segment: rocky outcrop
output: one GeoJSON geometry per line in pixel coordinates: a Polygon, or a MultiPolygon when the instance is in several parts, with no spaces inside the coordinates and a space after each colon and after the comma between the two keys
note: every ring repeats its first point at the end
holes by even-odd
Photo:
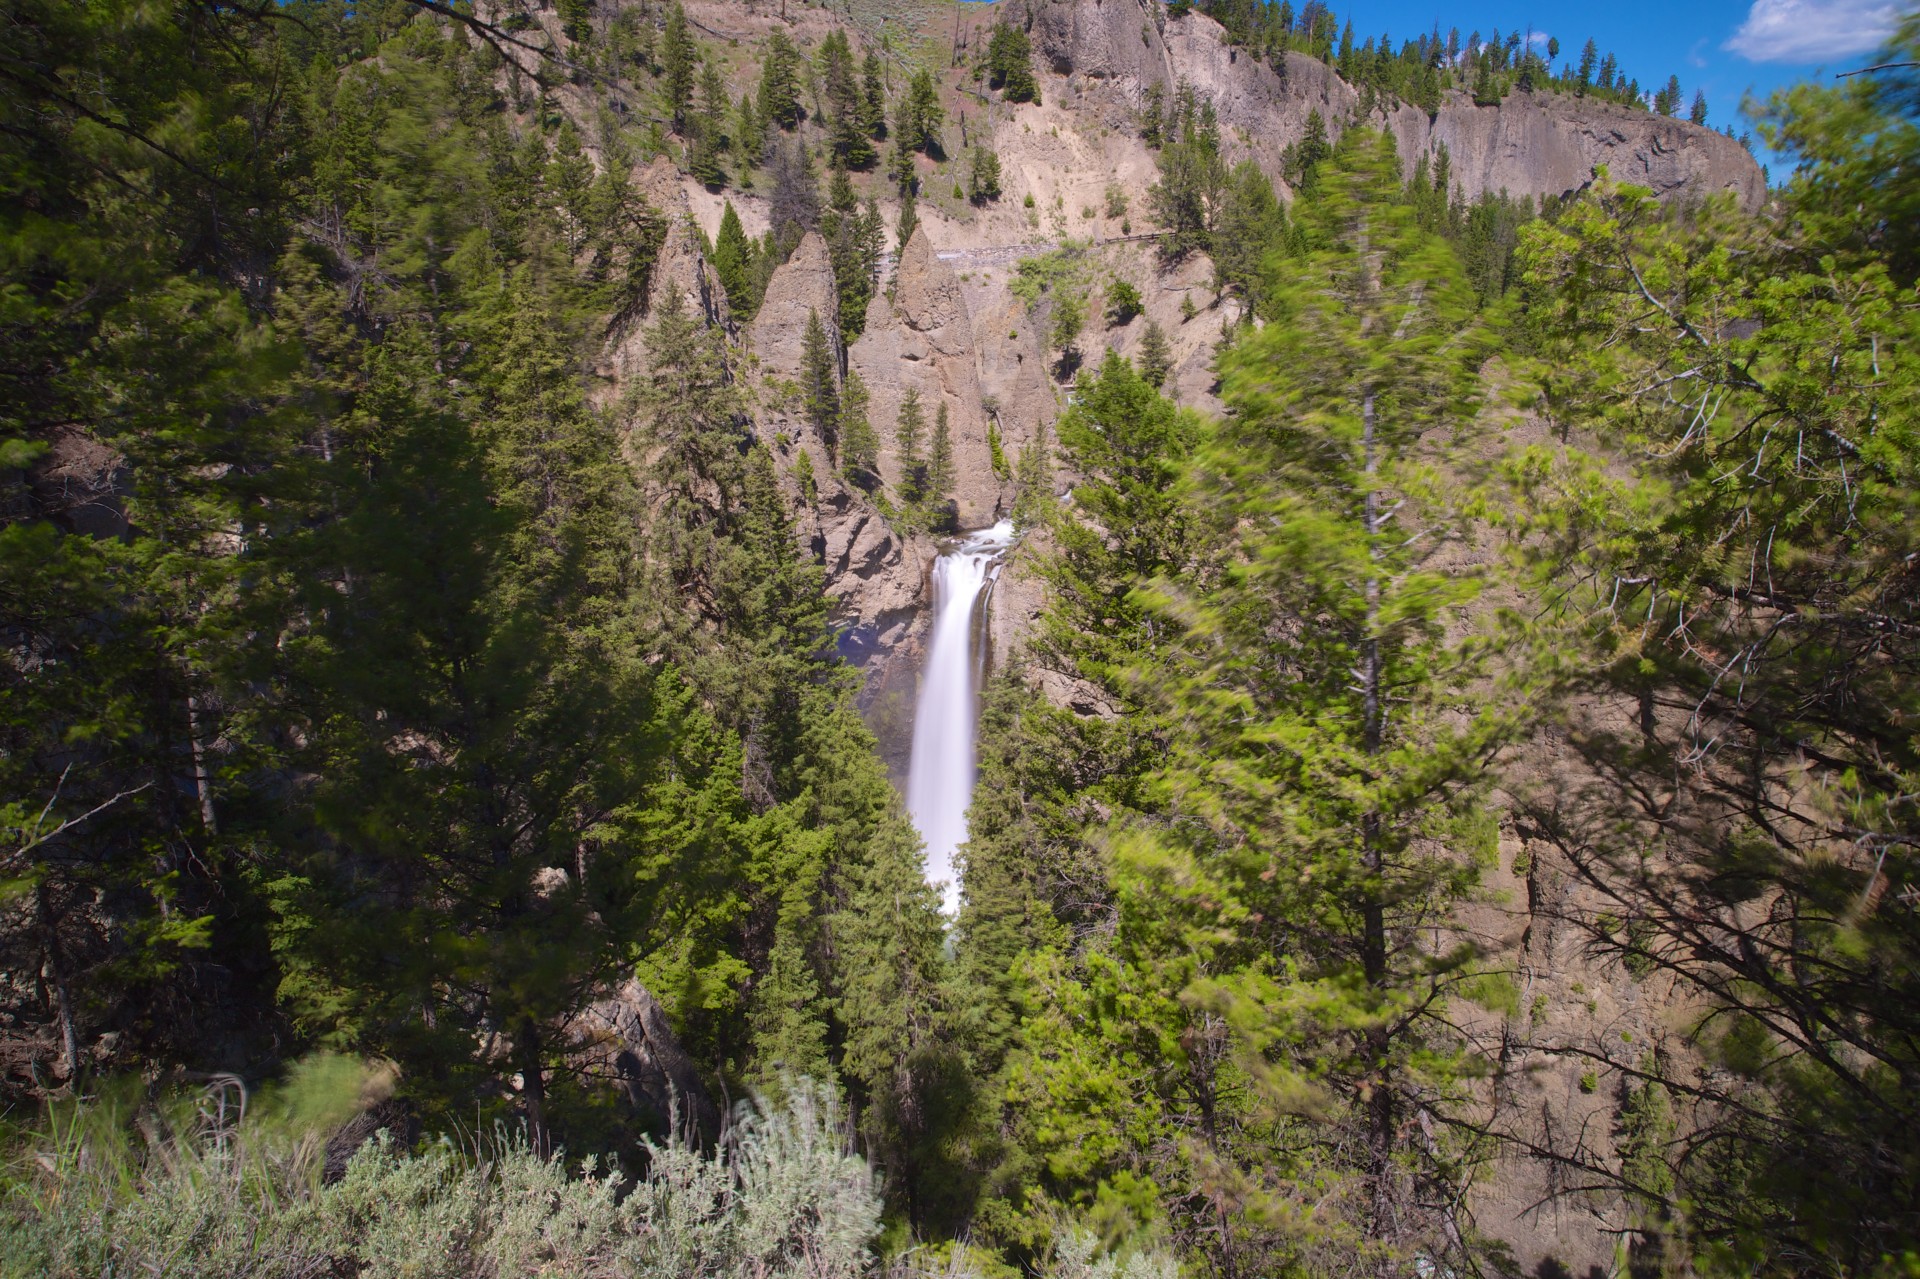
{"type": "Polygon", "coordinates": [[[749,347],[758,359],[763,374],[796,379],[801,371],[805,332],[810,313],[817,313],[828,334],[837,342],[839,328],[838,297],[826,241],[816,232],[808,232],[787,262],[774,271],[758,312],[749,328],[749,347]]]}
{"type": "Polygon", "coordinates": [[[861,374],[873,396],[872,419],[883,440],[882,471],[888,483],[897,487],[903,474],[892,430],[908,389],[918,390],[930,434],[940,408],[946,408],[954,450],[956,511],[962,529],[991,524],[1004,510],[1011,493],[993,470],[987,443],[987,420],[982,401],[973,320],[954,270],[939,258],[924,227],[913,234],[899,259],[893,301],[879,300],[870,311],[866,330],[849,353],[849,365],[861,374]]]}
{"type": "Polygon", "coordinates": [[[649,165],[635,168],[629,180],[640,195],[667,219],[667,231],[649,280],[644,303],[637,313],[617,317],[614,338],[609,351],[609,365],[601,373],[616,382],[644,374],[646,366],[644,329],[648,320],[670,295],[678,294],[689,313],[702,318],[709,325],[728,326],[730,318],[724,289],[706,258],[677,169],[665,157],[658,157],[649,165]]]}
{"type": "MultiPolygon", "coordinates": [[[[807,453],[818,496],[798,512],[802,535],[826,569],[828,595],[833,599],[843,654],[862,666],[899,648],[918,618],[923,597],[925,566],[932,556],[931,544],[897,535],[868,500],[837,475],[828,445],[801,410],[796,397],[809,314],[817,314],[837,347],[839,331],[837,293],[826,243],[817,233],[808,233],[787,263],[775,270],[760,309],[748,330],[748,342],[756,360],[759,430],[790,474],[800,451],[807,453]]],[[[877,403],[872,419],[884,435],[889,421],[877,403]]]]}
{"type": "Polygon", "coordinates": [[[1479,107],[1465,93],[1450,93],[1433,116],[1407,105],[1362,112],[1361,94],[1325,65],[1300,53],[1288,53],[1280,70],[1230,45],[1218,23],[1198,13],[1160,22],[1127,0],[1044,0],[1035,6],[1034,35],[1048,65],[1115,105],[1138,110],[1152,85],[1190,84],[1214,103],[1224,128],[1235,132],[1264,169],[1277,177],[1281,152],[1303,135],[1309,113],[1318,110],[1333,136],[1355,121],[1392,130],[1407,164],[1446,146],[1456,183],[1468,198],[1500,190],[1533,197],[1559,196],[1582,188],[1603,165],[1613,178],[1650,186],[1660,197],[1694,199],[1726,190],[1751,209],[1765,200],[1765,179],[1757,163],[1738,143],[1705,127],[1612,103],[1548,93],[1514,93],[1497,106],[1479,107]]]}
{"type": "Polygon", "coordinates": [[[722,1116],[703,1086],[697,1067],[673,1033],[665,1009],[646,987],[631,978],[615,991],[589,1006],[575,1022],[583,1043],[570,1056],[569,1065],[578,1077],[615,1085],[640,1118],[657,1133],[676,1125],[710,1140],[718,1134],[722,1116]]]}

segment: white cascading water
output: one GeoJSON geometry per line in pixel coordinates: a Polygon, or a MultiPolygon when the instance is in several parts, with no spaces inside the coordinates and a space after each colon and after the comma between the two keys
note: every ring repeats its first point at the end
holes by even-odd
{"type": "Polygon", "coordinates": [[[958,912],[960,887],[953,865],[954,854],[967,838],[966,812],[975,783],[977,698],[983,656],[981,602],[1014,536],[1010,520],[968,535],[935,562],[932,574],[934,614],[914,725],[907,794],[909,812],[926,845],[926,879],[942,890],[944,909],[950,917],[958,912]]]}

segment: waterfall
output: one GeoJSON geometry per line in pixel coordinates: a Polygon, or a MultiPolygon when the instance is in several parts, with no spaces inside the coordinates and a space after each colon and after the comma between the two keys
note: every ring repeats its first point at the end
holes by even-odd
{"type": "Polygon", "coordinates": [[[966,812],[976,777],[975,737],[978,687],[984,656],[984,610],[979,607],[1013,538],[1012,523],[1005,521],[968,535],[936,560],[932,574],[934,612],[914,726],[907,793],[909,812],[926,845],[926,879],[942,889],[945,913],[957,914],[960,889],[953,865],[954,854],[967,838],[966,812]]]}

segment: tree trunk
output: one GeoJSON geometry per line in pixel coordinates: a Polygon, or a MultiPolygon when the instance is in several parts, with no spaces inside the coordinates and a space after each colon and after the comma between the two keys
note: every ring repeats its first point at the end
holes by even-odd
{"type": "Polygon", "coordinates": [[[544,1112],[545,1088],[542,1058],[542,1043],[538,1027],[531,1016],[523,1017],[514,1041],[522,1081],[521,1094],[525,1102],[530,1143],[541,1158],[550,1157],[552,1146],[544,1112]]]}
{"type": "MultiPolygon", "coordinates": [[[[1368,1105],[1368,1174],[1372,1183],[1371,1236],[1384,1239],[1392,1233],[1395,1216],[1392,1159],[1395,1122],[1394,1100],[1387,1073],[1388,1040],[1384,1028],[1369,1032],[1367,1046],[1372,1079],[1368,1105]]],[[[1361,818],[1362,856],[1368,880],[1362,894],[1362,956],[1364,975],[1370,987],[1381,991],[1387,986],[1387,948],[1385,935],[1381,822],[1378,812],[1369,812],[1361,818]]],[[[1376,573],[1365,584],[1366,630],[1362,648],[1363,752],[1375,756],[1382,747],[1384,724],[1382,659],[1377,631],[1380,601],[1380,583],[1376,573]]],[[[1371,558],[1380,523],[1378,498],[1370,483],[1376,472],[1376,398],[1370,391],[1363,400],[1363,428],[1364,472],[1370,484],[1364,498],[1363,520],[1371,558]]]]}
{"type": "Polygon", "coordinates": [[[207,749],[203,740],[201,709],[197,697],[190,694],[186,700],[189,744],[194,781],[200,814],[207,835],[218,835],[217,818],[212,798],[210,771],[206,760],[207,749]]]}
{"type": "Polygon", "coordinates": [[[70,979],[62,956],[58,932],[59,918],[52,909],[47,889],[43,882],[36,893],[41,925],[45,931],[47,960],[45,975],[52,988],[54,1007],[61,1037],[63,1074],[70,1086],[77,1078],[80,1066],[77,1028],[72,1001],[70,979]]]}

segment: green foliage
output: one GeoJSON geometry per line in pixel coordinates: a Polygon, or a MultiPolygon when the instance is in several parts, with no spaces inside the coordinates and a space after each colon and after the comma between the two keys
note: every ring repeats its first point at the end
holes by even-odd
{"type": "Polygon", "coordinates": [[[724,186],[729,179],[721,159],[731,144],[727,133],[729,108],[725,87],[715,63],[706,60],[700,74],[701,106],[693,122],[694,141],[688,152],[687,171],[712,190],[724,186]]]}
{"type": "Polygon", "coordinates": [[[798,452],[792,468],[795,481],[799,489],[803,503],[810,506],[818,502],[818,486],[810,454],[802,447],[798,452]]]}
{"type": "Polygon", "coordinates": [[[928,487],[931,494],[940,497],[950,493],[954,480],[952,440],[948,409],[944,399],[938,407],[928,458],[928,487]]]}
{"type": "Polygon", "coordinates": [[[998,199],[1001,194],[1001,169],[998,157],[991,147],[983,144],[975,146],[971,152],[967,196],[973,203],[982,204],[998,199]]]}
{"type": "Polygon", "coordinates": [[[830,179],[828,208],[820,220],[820,228],[827,241],[838,295],[838,309],[843,343],[853,343],[864,329],[867,310],[878,283],[880,261],[884,248],[884,225],[875,200],[869,196],[863,209],[859,207],[846,170],[837,168],[830,179]]]}
{"type": "Polygon", "coordinates": [[[340,1270],[467,1276],[532,1273],[576,1277],[793,1272],[852,1278],[868,1271],[881,1203],[870,1166],[849,1147],[833,1094],[790,1080],[782,1103],[744,1102],[718,1148],[698,1151],[678,1135],[646,1147],[646,1173],[639,1179],[539,1154],[522,1134],[498,1130],[470,1154],[437,1143],[415,1153],[397,1149],[384,1133],[360,1148],[337,1181],[321,1185],[317,1173],[323,1129],[309,1124],[272,1125],[253,1118],[189,1136],[152,1138],[146,1151],[130,1152],[112,1132],[75,1133],[77,1115],[29,1139],[31,1172],[0,1199],[0,1274],[66,1276],[148,1270],[213,1277],[340,1270]]]}
{"type": "Polygon", "coordinates": [[[662,101],[676,133],[686,134],[692,111],[699,58],[698,51],[690,32],[683,6],[676,0],[668,11],[660,49],[660,72],[659,89],[662,101]]]}
{"type": "MultiPolygon", "coordinates": [[[[1830,87],[1809,83],[1776,92],[1763,106],[1757,122],[1768,146],[1794,159],[1794,169],[1786,190],[1801,231],[1796,255],[1805,270],[1826,253],[1839,253],[1851,267],[1881,261],[1897,283],[1910,284],[1920,275],[1920,178],[1910,160],[1920,149],[1920,121],[1911,69],[1900,69],[1876,76],[1856,77],[1830,87]]],[[[1881,62],[1913,61],[1920,56],[1920,27],[1910,18],[1902,23],[1881,62]]]]}
{"type": "Polygon", "coordinates": [[[715,242],[712,263],[726,293],[731,314],[743,322],[751,319],[758,309],[760,273],[756,268],[757,245],[745,235],[743,226],[730,199],[725,205],[715,242]]]}
{"type": "Polygon", "coordinates": [[[564,0],[557,7],[564,30],[571,41],[584,42],[592,36],[593,0],[564,0]]]}
{"type": "Polygon", "coordinates": [[[803,339],[801,390],[806,418],[825,442],[831,458],[837,455],[839,425],[841,409],[838,382],[838,361],[831,342],[817,312],[810,309],[803,339]]]}
{"type": "Polygon", "coordinates": [[[1215,288],[1238,287],[1257,311],[1262,303],[1262,285],[1266,277],[1265,256],[1278,249],[1295,249],[1288,219],[1266,175],[1251,161],[1242,161],[1232,169],[1223,192],[1214,227],[1215,288]]]}
{"type": "MultiPolygon", "coordinates": [[[[769,35],[756,93],[734,103],[678,5],[560,9],[574,58],[632,102],[641,67],[671,122],[599,118],[450,19],[404,3],[246,8],[25,2],[0,103],[9,389],[1,404],[0,944],[20,982],[7,1013],[32,1089],[100,1095],[28,1141],[0,1199],[6,1272],[672,1273],[865,1271],[882,1212],[964,1272],[981,1240],[1035,1274],[1164,1276],[1166,1258],[1093,1240],[1173,1239],[1193,1268],[1248,1275],[1475,1268],[1451,1205],[1493,1144],[1459,1001],[1518,1019],[1520,989],[1462,940],[1500,829],[1488,802],[1504,750],[1570,679],[1597,714],[1560,725],[1551,802],[1508,775],[1497,793],[1581,886],[1564,919],[1653,993],[1681,991],[1707,1068],[1682,1070],[1610,1033],[1579,1084],[1622,1076],[1616,1166],[1577,1154],[1633,1204],[1633,1265],[1747,1274],[1887,1272],[1913,1250],[1913,1096],[1915,696],[1914,79],[1903,65],[1769,102],[1766,138],[1800,164],[1776,216],[1671,208],[1604,179],[1566,203],[1461,196],[1444,147],[1402,162],[1366,129],[1312,115],[1284,158],[1292,209],[1254,165],[1225,168],[1217,120],[1190,89],[1148,99],[1169,253],[1204,250],[1253,316],[1218,353],[1219,423],[1170,404],[1168,335],[1144,325],[1136,369],[1110,353],[1013,458],[991,417],[986,450],[1027,539],[1006,567],[1045,586],[1045,615],[986,691],[962,915],[947,932],[830,626],[824,569],[798,547],[793,498],[820,500],[819,458],[755,439],[753,377],[726,332],[651,278],[668,226],[626,181],[636,159],[667,153],[708,185],[768,180],[772,230],[756,244],[728,203],[709,255],[738,322],[807,229],[829,244],[836,306],[808,319],[798,401],[836,468],[906,531],[949,527],[956,447],[947,405],[902,399],[897,492],[884,494],[868,387],[837,368],[877,289],[885,228],[854,182],[887,132],[885,47],[769,35]],[[338,1184],[316,1184],[313,1139],[362,1079],[338,1057],[231,1118],[232,1089],[135,1105],[89,1063],[250,1072],[316,1042],[391,1060],[416,1114],[525,1132],[484,1162],[370,1146],[338,1184]],[[706,1153],[655,1143],[579,1074],[585,1011],[633,977],[658,997],[703,1082],[776,1094],[706,1153]],[[647,1156],[633,1185],[544,1159],[558,1145],[647,1156]],[[1509,456],[1478,430],[1513,405],[1544,419],[1509,456]],[[801,1074],[843,1088],[866,1164],[801,1074]],[[620,395],[597,380],[613,341],[623,354],[620,395]]],[[[1640,91],[1597,46],[1559,75],[1516,35],[1362,39],[1324,9],[1204,0],[1233,43],[1283,70],[1290,50],[1335,61],[1373,111],[1569,88],[1622,103],[1640,91]]],[[[1054,347],[1075,349],[1105,273],[1074,243],[1021,263],[1012,287],[1054,347]]],[[[940,80],[918,68],[898,100],[890,173],[913,231],[917,154],[942,162],[940,80]]],[[[1027,35],[1007,21],[985,51],[1005,98],[1038,100],[1027,35]]],[[[964,193],[998,198],[999,158],[974,147],[964,193]]],[[[1142,308],[1124,280],[1104,285],[1115,324],[1142,308]]],[[[1914,19],[1882,61],[1912,61],[1914,19]]]]}
{"type": "Polygon", "coordinates": [[[1148,205],[1167,233],[1160,242],[1160,253],[1166,261],[1179,261],[1192,252],[1211,249],[1214,222],[1226,183],[1226,168],[1220,152],[1217,118],[1211,101],[1200,102],[1191,87],[1183,84],[1177,93],[1164,131],[1164,141],[1157,155],[1161,178],[1148,191],[1148,205]]]}
{"type": "Polygon", "coordinates": [[[1137,366],[1143,380],[1149,385],[1157,389],[1161,388],[1172,368],[1173,361],[1170,347],[1164,331],[1156,321],[1150,321],[1142,337],[1137,366]]]}
{"type": "Polygon", "coordinates": [[[1086,322],[1086,307],[1081,294],[1061,292],[1053,296],[1051,320],[1048,331],[1049,343],[1052,347],[1064,351],[1074,348],[1086,322]]]}
{"type": "Polygon", "coordinates": [[[1051,448],[1049,433],[1044,422],[1036,426],[1034,436],[1020,454],[1015,467],[1016,497],[1012,516],[1017,526],[1024,527],[1043,520],[1055,500],[1052,487],[1051,448]]]}
{"type": "Polygon", "coordinates": [[[942,157],[943,151],[939,132],[945,120],[944,109],[940,102],[938,88],[931,71],[923,67],[915,71],[897,108],[894,138],[899,154],[910,159],[912,153],[923,152],[937,159],[942,157]]]}
{"type": "Polygon", "coordinates": [[[843,31],[835,30],[822,41],[815,58],[825,112],[828,146],[838,167],[864,170],[875,162],[877,155],[872,143],[872,128],[867,99],[862,90],[850,45],[843,31]]]}
{"type": "Polygon", "coordinates": [[[896,253],[904,253],[906,247],[911,240],[918,223],[917,212],[917,202],[913,189],[909,188],[901,192],[900,209],[895,232],[896,253]]]}
{"type": "Polygon", "coordinates": [[[1670,1095],[1660,1078],[1658,1057],[1650,1051],[1639,1060],[1639,1078],[1629,1083],[1619,1119],[1622,1179],[1642,1198],[1645,1207],[1659,1210],[1667,1206],[1676,1186],[1670,1151],[1677,1128],[1670,1095]]]}
{"type": "Polygon", "coordinates": [[[989,418],[987,441],[991,467],[996,477],[1003,481],[1011,478],[1011,467],[1004,450],[1004,445],[997,418],[989,418]]]}
{"type": "Polygon", "coordinates": [[[770,35],[764,56],[756,106],[759,118],[787,130],[794,129],[805,115],[800,100],[801,77],[804,66],[803,57],[783,30],[776,28],[770,35]]]}
{"type": "Polygon", "coordinates": [[[1332,152],[1325,124],[1317,109],[1311,109],[1308,115],[1301,139],[1288,145],[1283,156],[1282,166],[1283,176],[1295,191],[1303,195],[1311,193],[1318,173],[1319,166],[1332,152]]]}
{"type": "Polygon", "coordinates": [[[1094,285],[1097,260],[1085,242],[1068,240],[1052,252],[1019,260],[1011,286],[1012,293],[1024,303],[1030,314],[1046,313],[1049,346],[1068,354],[1063,364],[1071,368],[1073,350],[1087,321],[1086,297],[1094,285]]]}
{"type": "Polygon", "coordinates": [[[880,443],[878,435],[869,418],[870,395],[858,371],[850,371],[841,393],[841,419],[838,431],[842,472],[857,486],[872,492],[880,482],[879,461],[880,443]]]}
{"type": "Polygon", "coordinates": [[[1038,104],[1041,99],[1040,90],[1032,69],[1031,42],[1025,30],[1005,21],[996,24],[988,45],[987,66],[990,87],[1000,90],[1008,102],[1038,104]]]}
{"type": "Polygon", "coordinates": [[[862,65],[862,85],[861,120],[868,137],[879,140],[886,134],[885,104],[886,85],[884,72],[878,51],[869,47],[862,65]]]}
{"type": "Polygon", "coordinates": [[[1717,1271],[1764,1266],[1785,1247],[1782,1222],[1795,1221],[1793,1248],[1831,1268],[1869,1268],[1913,1237],[1875,1207],[1907,1192],[1911,1122],[1908,1092],[1894,1084],[1909,1053],[1883,1018],[1912,1001],[1916,951],[1908,913],[1878,904],[1885,887],[1907,882],[1913,759],[1907,642],[1879,628],[1912,552],[1915,447],[1909,417],[1886,409],[1915,382],[1916,314],[1893,270],[1909,266],[1904,230],[1886,215],[1902,197],[1881,148],[1914,147],[1909,105],[1884,85],[1789,94],[1772,104],[1778,135],[1823,139],[1788,193],[1804,203],[1781,228],[1744,219],[1722,203],[1685,219],[1666,215],[1644,189],[1609,184],[1526,232],[1522,256],[1547,340],[1537,383],[1580,442],[1516,461],[1529,526],[1545,534],[1537,571],[1574,588],[1558,617],[1623,703],[1641,707],[1634,732],[1586,735],[1581,750],[1600,767],[1640,776],[1697,757],[1703,774],[1653,826],[1625,786],[1594,784],[1582,799],[1588,818],[1551,823],[1551,839],[1603,893],[1587,925],[1597,945],[1707,1000],[1725,1073],[1694,1099],[1696,1148],[1715,1153],[1677,1171],[1687,1255],[1717,1271]],[[1735,1151],[1761,1127],[1795,1134],[1793,1161],[1743,1159],[1735,1151]],[[1817,970],[1818,983],[1779,982],[1779,972],[1817,970]],[[1610,476],[1600,456],[1630,456],[1630,469],[1610,476]]]}

